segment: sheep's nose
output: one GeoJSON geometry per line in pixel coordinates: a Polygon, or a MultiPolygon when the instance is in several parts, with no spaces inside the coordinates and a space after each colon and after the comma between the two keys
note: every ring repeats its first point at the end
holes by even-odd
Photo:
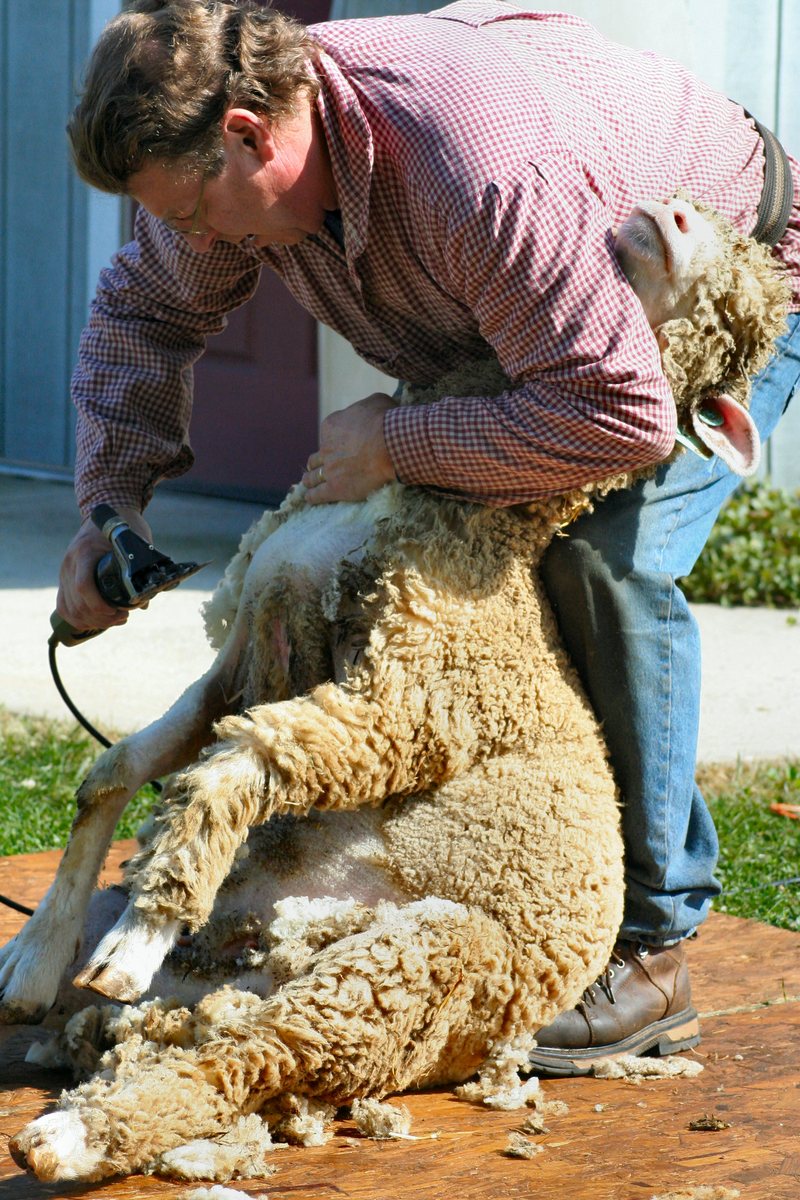
{"type": "Polygon", "coordinates": [[[689,223],[686,215],[682,210],[674,209],[673,212],[673,218],[676,226],[680,233],[687,234],[689,231],[689,223]]]}

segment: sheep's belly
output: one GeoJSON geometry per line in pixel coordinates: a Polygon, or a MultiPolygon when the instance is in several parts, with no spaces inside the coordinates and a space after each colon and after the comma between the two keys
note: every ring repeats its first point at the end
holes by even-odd
{"type": "Polygon", "coordinates": [[[383,833],[385,814],[381,808],[365,808],[349,811],[313,811],[303,817],[281,816],[251,830],[242,858],[236,864],[218,897],[217,905],[257,912],[264,925],[272,920],[275,903],[292,895],[317,899],[352,900],[370,907],[382,900],[402,902],[411,896],[401,889],[391,874],[383,833]]]}
{"type": "Polygon", "coordinates": [[[302,914],[319,915],[328,907],[334,909],[352,904],[373,908],[383,900],[403,905],[413,897],[401,888],[389,870],[382,830],[384,815],[379,808],[347,812],[312,813],[306,818],[281,817],[251,830],[248,843],[218,896],[211,919],[198,940],[203,943],[201,972],[193,974],[182,967],[180,955],[167,960],[150,988],[151,995],[178,996],[183,1003],[195,1003],[201,996],[226,981],[259,995],[268,995],[275,986],[269,968],[247,967],[243,946],[228,932],[244,914],[258,928],[269,928],[279,915],[283,922],[287,911],[297,912],[296,921],[302,922],[302,914]]]}

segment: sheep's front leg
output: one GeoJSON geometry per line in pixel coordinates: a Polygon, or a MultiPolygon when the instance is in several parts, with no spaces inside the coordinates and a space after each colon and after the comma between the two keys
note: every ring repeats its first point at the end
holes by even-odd
{"type": "MultiPolygon", "coordinates": [[[[138,733],[114,745],[99,758],[77,792],[77,813],[66,850],[51,888],[22,931],[0,951],[0,1023],[38,1023],[54,1003],[63,974],[78,952],[88,905],[118,821],[129,800],[146,781],[184,767],[210,739],[213,721],[229,709],[226,683],[233,670],[223,670],[219,663],[203,678],[190,687],[163,717],[138,733]]],[[[222,664],[233,657],[227,652],[222,664]]]]}
{"type": "MultiPolygon", "coordinates": [[[[160,818],[160,826],[146,848],[130,864],[127,880],[131,896],[128,908],[74,982],[117,1000],[131,1001],[143,994],[183,924],[197,930],[208,918],[219,886],[230,871],[235,854],[251,826],[282,812],[304,813],[313,808],[350,808],[379,803],[391,794],[417,790],[427,783],[424,741],[411,705],[385,705],[327,683],[308,697],[255,708],[248,717],[229,717],[217,728],[224,741],[178,781],[179,794],[160,818]]],[[[436,771],[444,769],[442,757],[437,758],[436,771]]]]}
{"type": "Polygon", "coordinates": [[[115,791],[92,793],[88,780],[78,792],[78,814],[73,824],[69,842],[52,885],[27,924],[0,952],[0,1023],[33,1023],[41,1021],[54,1003],[63,973],[78,953],[88,903],[110,844],[115,826],[132,792],[122,787],[115,791]]]}

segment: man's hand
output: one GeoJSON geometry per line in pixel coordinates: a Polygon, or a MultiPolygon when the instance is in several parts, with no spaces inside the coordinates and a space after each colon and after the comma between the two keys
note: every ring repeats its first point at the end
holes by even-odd
{"type": "MultiPolygon", "coordinates": [[[[129,610],[113,607],[102,599],[96,587],[94,578],[96,564],[110,549],[109,542],[88,517],[68,547],[60,570],[60,583],[56,605],[59,615],[77,630],[104,629],[127,622],[129,610]]],[[[138,510],[126,507],[115,507],[121,518],[137,533],[151,541],[152,537],[150,528],[138,510]]]]}
{"type": "Polygon", "coordinates": [[[308,490],[306,500],[311,504],[361,500],[386,483],[397,477],[386,447],[383,430],[384,414],[396,404],[387,394],[376,393],[326,417],[322,424],[319,450],[310,456],[302,481],[308,490]]]}

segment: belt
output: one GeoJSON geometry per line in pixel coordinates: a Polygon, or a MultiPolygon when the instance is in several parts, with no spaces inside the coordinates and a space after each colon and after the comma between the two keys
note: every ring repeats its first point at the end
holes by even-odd
{"type": "Polygon", "coordinates": [[[756,225],[750,234],[754,239],[769,246],[774,246],[780,241],[786,229],[793,205],[794,195],[792,174],[786,153],[776,136],[745,109],[745,115],[752,120],[762,140],[765,159],[764,183],[756,217],[756,225]]]}

